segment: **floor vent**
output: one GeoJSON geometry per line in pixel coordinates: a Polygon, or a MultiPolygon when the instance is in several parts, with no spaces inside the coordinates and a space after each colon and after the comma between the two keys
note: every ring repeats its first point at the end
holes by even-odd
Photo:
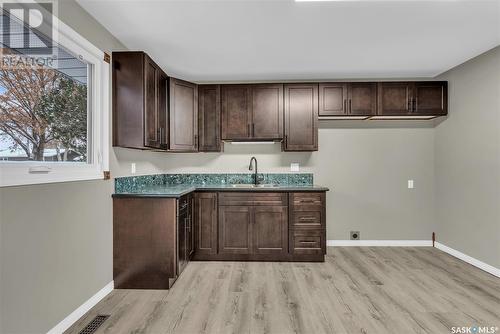
{"type": "Polygon", "coordinates": [[[109,315],[97,315],[86,327],[79,332],[79,334],[91,334],[95,332],[103,323],[108,317],[109,319],[109,315]]]}

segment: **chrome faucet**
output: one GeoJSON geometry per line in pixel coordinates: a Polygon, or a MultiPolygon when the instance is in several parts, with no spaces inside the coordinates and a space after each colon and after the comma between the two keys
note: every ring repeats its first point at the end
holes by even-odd
{"type": "Polygon", "coordinates": [[[249,171],[252,171],[253,169],[253,160],[255,163],[254,180],[254,184],[257,185],[258,183],[257,173],[258,173],[257,159],[254,157],[252,157],[250,161],[249,167],[249,171]]]}

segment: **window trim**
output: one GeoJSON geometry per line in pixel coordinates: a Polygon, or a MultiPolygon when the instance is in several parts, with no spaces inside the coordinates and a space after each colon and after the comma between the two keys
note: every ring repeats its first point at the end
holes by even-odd
{"type": "Polygon", "coordinates": [[[53,15],[53,22],[57,35],[57,43],[71,53],[83,56],[84,60],[92,65],[91,90],[92,97],[90,113],[91,130],[89,134],[88,142],[92,144],[91,154],[88,158],[91,163],[28,161],[0,161],[0,187],[52,183],[76,181],[105,179],[104,172],[109,171],[109,110],[110,106],[109,95],[110,66],[104,59],[105,53],[91,43],[67,25],[53,15]]]}

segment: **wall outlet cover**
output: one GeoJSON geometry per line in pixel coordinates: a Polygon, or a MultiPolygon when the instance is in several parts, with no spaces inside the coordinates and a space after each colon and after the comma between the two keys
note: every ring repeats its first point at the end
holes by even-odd
{"type": "Polygon", "coordinates": [[[299,172],[300,170],[300,164],[298,163],[291,163],[290,166],[290,171],[293,172],[299,172]]]}
{"type": "Polygon", "coordinates": [[[136,163],[131,163],[131,174],[135,174],[136,172],[136,163]]]}
{"type": "Polygon", "coordinates": [[[414,187],[414,180],[408,180],[408,189],[413,189],[414,187]]]}

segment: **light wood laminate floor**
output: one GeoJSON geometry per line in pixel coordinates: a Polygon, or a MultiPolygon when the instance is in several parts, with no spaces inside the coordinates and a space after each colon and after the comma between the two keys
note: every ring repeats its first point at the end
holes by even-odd
{"type": "Polygon", "coordinates": [[[97,333],[299,333],[451,333],[452,326],[500,326],[500,279],[433,248],[421,247],[331,247],[325,263],[220,262],[191,262],[170,291],[146,290],[115,290],[70,328],[66,333],[78,333],[96,314],[110,314],[97,333]]]}

